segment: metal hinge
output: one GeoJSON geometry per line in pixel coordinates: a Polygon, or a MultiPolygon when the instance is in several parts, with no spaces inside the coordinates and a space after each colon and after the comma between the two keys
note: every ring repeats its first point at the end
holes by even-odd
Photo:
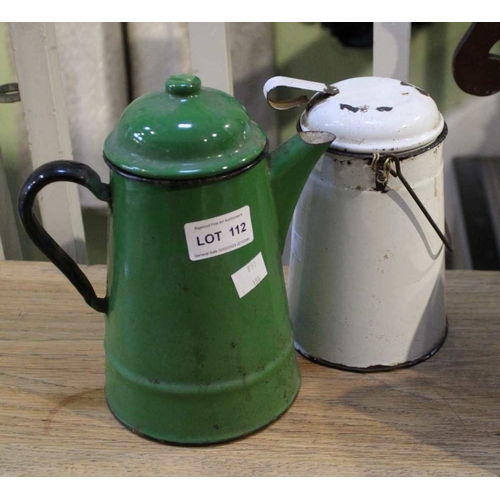
{"type": "Polygon", "coordinates": [[[9,84],[0,85],[0,103],[9,103],[18,102],[21,100],[18,83],[7,83],[9,84]]]}

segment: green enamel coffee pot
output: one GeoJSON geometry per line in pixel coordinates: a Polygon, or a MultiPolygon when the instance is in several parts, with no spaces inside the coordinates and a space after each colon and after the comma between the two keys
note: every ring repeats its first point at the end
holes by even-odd
{"type": "Polygon", "coordinates": [[[91,307],[106,314],[106,397],[110,409],[120,422],[136,433],[161,441],[186,444],[206,444],[230,440],[251,433],[278,418],[292,403],[300,386],[280,257],[295,204],[313,166],[332,141],[333,135],[314,132],[298,134],[268,155],[266,135],[237,100],[221,91],[203,87],[197,76],[179,75],[167,79],[165,90],[149,93],[131,103],[104,144],[104,157],[111,170],[110,184],[105,184],[89,166],[71,161],[55,161],[37,168],[22,187],[18,207],[26,231],[36,245],[65,274],[91,307]],[[44,186],[57,181],[74,182],[86,187],[98,198],[110,204],[107,297],[98,298],[84,273],[44,230],[33,215],[34,198],[44,186]]]}

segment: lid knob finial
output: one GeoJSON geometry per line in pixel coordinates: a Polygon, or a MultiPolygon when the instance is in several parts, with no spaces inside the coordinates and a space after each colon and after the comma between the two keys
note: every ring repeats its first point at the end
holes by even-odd
{"type": "Polygon", "coordinates": [[[167,93],[174,95],[179,95],[184,96],[191,95],[196,93],[200,90],[201,86],[201,80],[197,76],[189,74],[178,74],[180,75],[175,75],[168,78],[165,85],[165,89],[167,93]]]}

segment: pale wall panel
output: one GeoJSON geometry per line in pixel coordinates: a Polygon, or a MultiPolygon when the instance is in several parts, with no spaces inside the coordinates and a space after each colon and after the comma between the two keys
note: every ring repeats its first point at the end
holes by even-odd
{"type": "Polygon", "coordinates": [[[163,89],[166,79],[170,76],[177,73],[186,73],[191,71],[188,30],[187,23],[127,23],[127,33],[130,64],[130,71],[133,99],[148,92],[163,89]]]}
{"type": "Polygon", "coordinates": [[[262,89],[267,80],[276,75],[273,38],[274,23],[229,23],[232,66],[234,85],[234,94],[247,108],[251,117],[262,126],[268,136],[271,148],[278,144],[278,113],[269,106],[263,96],[262,89]]]}
{"type": "MultiPolygon", "coordinates": [[[[109,170],[102,158],[103,143],[107,136],[115,126],[123,110],[128,103],[128,90],[123,31],[122,23],[56,23],[56,30],[65,94],[67,114],[69,123],[74,159],[89,165],[107,182],[109,178],[109,170]]],[[[95,199],[88,190],[81,188],[79,193],[83,207],[105,208],[106,204],[95,199]]]]}

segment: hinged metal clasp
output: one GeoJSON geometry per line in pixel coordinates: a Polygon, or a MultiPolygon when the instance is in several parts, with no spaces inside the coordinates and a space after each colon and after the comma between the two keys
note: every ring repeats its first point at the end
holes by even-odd
{"type": "Polygon", "coordinates": [[[399,158],[395,155],[389,154],[381,156],[377,153],[375,153],[373,158],[372,165],[375,171],[376,190],[386,192],[389,178],[389,173],[394,177],[399,178],[404,186],[407,190],[431,225],[447,249],[451,252],[453,251],[451,244],[449,241],[439,228],[404,176],[401,170],[401,163],[399,158]],[[395,164],[396,170],[391,169],[391,161],[395,164]]]}
{"type": "Polygon", "coordinates": [[[375,188],[377,191],[386,192],[389,178],[389,174],[391,173],[390,163],[388,158],[384,161],[380,161],[380,153],[373,153],[372,168],[375,173],[375,188]]]}
{"type": "Polygon", "coordinates": [[[17,102],[21,100],[18,84],[16,83],[7,83],[9,84],[0,85],[0,103],[8,103],[17,102]]]}
{"type": "Polygon", "coordinates": [[[276,76],[268,80],[265,84],[263,89],[264,95],[269,105],[275,109],[280,110],[288,110],[310,102],[315,97],[311,98],[303,95],[290,99],[280,101],[272,99],[269,96],[271,92],[280,87],[284,87],[312,91],[328,96],[332,96],[338,94],[339,92],[338,88],[332,85],[304,80],[280,76],[276,76]]]}

